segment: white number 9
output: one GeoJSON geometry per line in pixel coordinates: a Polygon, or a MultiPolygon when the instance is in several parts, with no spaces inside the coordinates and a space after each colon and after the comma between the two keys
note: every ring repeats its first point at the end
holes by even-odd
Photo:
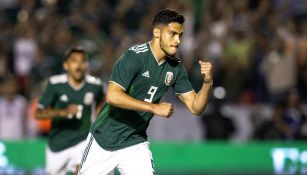
{"type": "Polygon", "coordinates": [[[146,93],[150,95],[150,98],[149,99],[145,98],[144,101],[151,103],[156,92],[158,88],[159,87],[151,86],[148,92],[146,93]]]}

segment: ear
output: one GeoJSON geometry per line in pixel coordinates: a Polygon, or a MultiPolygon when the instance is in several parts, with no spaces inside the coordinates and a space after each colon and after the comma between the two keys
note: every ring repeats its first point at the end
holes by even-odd
{"type": "Polygon", "coordinates": [[[66,72],[68,70],[68,66],[66,60],[63,64],[63,68],[66,72]]]}
{"type": "Polygon", "coordinates": [[[160,28],[156,27],[154,27],[153,32],[154,39],[155,38],[160,38],[161,30],[160,28]]]}

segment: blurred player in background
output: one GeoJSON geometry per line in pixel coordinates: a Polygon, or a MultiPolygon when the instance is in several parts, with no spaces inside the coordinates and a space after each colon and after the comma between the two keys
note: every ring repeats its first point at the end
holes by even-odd
{"type": "Polygon", "coordinates": [[[28,133],[28,126],[29,122],[27,118],[26,111],[25,113],[28,103],[25,97],[18,93],[18,85],[16,77],[12,75],[7,75],[1,83],[0,86],[0,140],[15,140],[24,138],[28,133]],[[12,128],[14,128],[14,132],[12,132],[12,128]]]}
{"type": "Polygon", "coordinates": [[[158,12],[154,18],[153,23],[153,37],[150,42],[132,47],[124,53],[114,66],[110,82],[108,86],[107,103],[92,126],[87,142],[87,146],[84,153],[80,167],[80,174],[85,175],[101,175],[112,174],[115,167],[117,167],[121,174],[130,175],[152,175],[154,172],[152,164],[152,158],[147,137],[146,130],[153,115],[169,118],[173,113],[173,108],[172,104],[159,101],[171,86],[174,89],[178,96],[192,113],[200,116],[206,107],[213,82],[212,77],[212,68],[211,63],[199,61],[204,82],[200,91],[195,93],[187,77],[186,71],[181,62],[176,56],[183,32],[184,17],[177,12],[169,9],[165,9],[158,12]]]}
{"type": "Polygon", "coordinates": [[[68,51],[65,56],[64,68],[67,73],[66,74],[53,76],[49,79],[47,87],[39,100],[38,109],[36,112],[35,117],[39,119],[52,118],[52,127],[49,135],[48,144],[46,151],[46,173],[49,175],[53,175],[76,174],[82,155],[85,145],[85,140],[88,134],[91,124],[91,116],[95,115],[95,106],[97,111],[102,107],[103,99],[104,99],[103,88],[100,80],[87,74],[88,66],[87,53],[80,47],[75,47],[68,51]]]}

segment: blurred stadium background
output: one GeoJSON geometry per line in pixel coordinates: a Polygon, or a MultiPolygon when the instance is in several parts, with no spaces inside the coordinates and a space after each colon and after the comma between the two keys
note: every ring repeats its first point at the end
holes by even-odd
{"type": "Polygon", "coordinates": [[[89,53],[91,74],[98,76],[107,84],[113,64],[124,50],[135,44],[149,41],[151,34],[151,19],[158,9],[169,7],[181,11],[186,18],[184,36],[179,55],[183,60],[191,81],[196,91],[200,87],[202,80],[199,74],[198,59],[210,61],[214,64],[214,88],[212,97],[202,118],[192,116],[177,99],[172,91],[168,92],[164,99],[175,104],[175,115],[170,119],[154,118],[148,131],[150,136],[151,146],[155,163],[156,174],[271,174],[307,174],[307,8],[307,0],[87,0],[0,0],[0,174],[22,175],[27,174],[43,175],[45,140],[50,124],[48,120],[41,122],[34,120],[33,115],[37,104],[37,100],[49,75],[62,73],[62,60],[65,50],[74,45],[82,45],[89,53]]]}

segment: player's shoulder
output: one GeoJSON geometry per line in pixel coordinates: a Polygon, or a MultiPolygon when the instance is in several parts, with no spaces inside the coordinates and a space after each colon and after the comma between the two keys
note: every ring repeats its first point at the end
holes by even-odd
{"type": "Polygon", "coordinates": [[[59,84],[66,83],[68,82],[68,78],[67,74],[62,74],[60,75],[55,75],[50,77],[49,80],[50,84],[54,85],[59,84]]]}
{"type": "Polygon", "coordinates": [[[90,75],[86,75],[85,77],[85,81],[90,84],[100,86],[102,85],[102,83],[101,79],[98,78],[90,75]]]}
{"type": "Polygon", "coordinates": [[[142,62],[148,53],[149,53],[150,49],[148,45],[148,43],[143,43],[145,44],[141,44],[135,45],[126,50],[123,55],[122,55],[120,60],[123,60],[128,61],[132,63],[137,63],[142,62]]]}
{"type": "Polygon", "coordinates": [[[149,52],[150,50],[149,45],[148,43],[144,43],[142,44],[138,44],[131,47],[126,51],[127,53],[135,55],[140,55],[140,56],[144,54],[145,53],[149,52]]]}

